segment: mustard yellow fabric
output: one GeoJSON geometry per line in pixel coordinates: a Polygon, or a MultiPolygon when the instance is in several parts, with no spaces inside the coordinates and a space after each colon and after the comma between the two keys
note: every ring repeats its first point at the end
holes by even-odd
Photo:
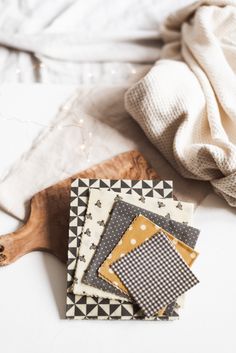
{"type": "Polygon", "coordinates": [[[159,232],[163,232],[172,242],[173,245],[183,258],[190,267],[198,255],[198,253],[190,247],[181,241],[176,238],[172,235],[142,215],[138,215],[132,223],[128,229],[124,234],[120,241],[110,254],[105,261],[98,270],[99,276],[106,280],[110,283],[117,287],[124,292],[128,293],[126,288],[110,267],[112,263],[116,261],[123,256],[141,244],[155,234],[159,232]]]}

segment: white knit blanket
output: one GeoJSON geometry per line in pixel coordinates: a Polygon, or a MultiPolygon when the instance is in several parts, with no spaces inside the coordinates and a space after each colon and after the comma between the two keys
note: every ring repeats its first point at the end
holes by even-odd
{"type": "Polygon", "coordinates": [[[160,26],[166,16],[176,9],[189,4],[193,0],[121,0],[117,1],[105,0],[58,0],[54,1],[46,0],[13,0],[9,1],[0,1],[0,82],[32,82],[37,81],[45,83],[80,84],[127,84],[136,74],[140,77],[159,57],[160,45],[160,26]]]}
{"type": "Polygon", "coordinates": [[[200,1],[179,11],[168,17],[163,26],[162,34],[165,44],[161,54],[162,60],[158,61],[148,74],[144,78],[129,89],[126,95],[126,108],[143,129],[153,144],[184,177],[203,180],[209,180],[217,193],[223,197],[232,206],[236,207],[236,1],[200,1]]]}

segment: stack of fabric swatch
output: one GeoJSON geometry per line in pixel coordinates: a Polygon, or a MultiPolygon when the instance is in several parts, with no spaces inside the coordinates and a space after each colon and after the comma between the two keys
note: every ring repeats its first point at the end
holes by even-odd
{"type": "Polygon", "coordinates": [[[66,317],[72,319],[111,319],[130,320],[134,319],[149,320],[172,320],[179,317],[178,311],[183,303],[183,294],[197,284],[198,280],[190,268],[199,254],[194,250],[200,231],[192,226],[193,210],[193,204],[173,200],[173,192],[172,181],[164,180],[115,180],[93,179],[77,179],[71,185],[71,196],[69,238],[67,280],[68,291],[67,296],[67,308],[66,317]]]}

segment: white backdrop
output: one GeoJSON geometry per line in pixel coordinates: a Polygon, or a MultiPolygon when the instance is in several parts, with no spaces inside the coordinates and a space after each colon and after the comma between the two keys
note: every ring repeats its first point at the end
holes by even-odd
{"type": "MultiPolygon", "coordinates": [[[[60,107],[74,91],[77,84],[116,84],[132,82],[142,75],[158,57],[160,43],[158,39],[160,24],[166,14],[191,1],[187,0],[133,0],[129,1],[89,0],[84,1],[62,0],[49,1],[33,0],[0,1],[0,179],[7,174],[8,169],[30,146],[33,140],[44,126],[50,123],[60,107]],[[31,85],[36,81],[47,83],[69,83],[69,86],[47,85],[31,85]],[[9,85],[8,82],[21,82],[25,85],[9,85]],[[99,52],[95,43],[100,43],[99,52]]],[[[187,352],[197,353],[208,350],[217,352],[236,353],[235,326],[236,308],[235,304],[236,290],[235,269],[236,261],[235,212],[216,196],[211,194],[201,203],[195,214],[195,225],[202,230],[197,250],[201,253],[193,269],[202,282],[186,296],[186,304],[179,321],[171,323],[135,322],[127,322],[67,321],[63,319],[65,312],[65,295],[66,277],[65,266],[50,255],[36,252],[27,255],[8,267],[0,268],[0,349],[5,353],[22,352],[49,353],[61,353],[75,351],[106,353],[123,351],[133,353],[162,351],[166,353],[187,352]]],[[[20,225],[16,220],[0,212],[0,235],[17,229],[20,225]]]]}
{"type": "MultiPolygon", "coordinates": [[[[126,351],[133,353],[146,351],[153,352],[160,350],[166,353],[187,352],[197,353],[208,350],[218,352],[236,353],[235,328],[236,309],[235,304],[236,290],[235,269],[236,263],[235,250],[236,246],[235,227],[235,210],[227,207],[225,203],[212,193],[201,204],[195,212],[194,224],[202,230],[197,249],[201,253],[194,267],[194,271],[202,282],[186,295],[186,302],[179,321],[169,323],[139,322],[127,322],[67,321],[63,319],[65,312],[65,295],[66,277],[65,266],[50,255],[36,252],[27,255],[8,267],[0,268],[0,330],[1,348],[6,353],[20,352],[51,353],[55,352],[76,351],[105,353],[126,351]]],[[[34,119],[36,121],[47,124],[59,107],[74,90],[72,86],[65,87],[33,85],[23,86],[3,86],[2,96],[5,105],[4,112],[26,120],[34,119]],[[12,104],[12,93],[15,97],[15,105],[12,104]]],[[[32,124],[21,124],[17,121],[5,121],[0,124],[1,170],[15,160],[35,136],[40,127],[32,124]]],[[[0,234],[15,230],[19,225],[15,220],[0,213],[0,234]]]]}

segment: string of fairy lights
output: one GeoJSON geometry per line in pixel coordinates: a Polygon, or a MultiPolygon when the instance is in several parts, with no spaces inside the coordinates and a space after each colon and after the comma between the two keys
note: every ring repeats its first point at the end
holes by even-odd
{"type": "MultiPolygon", "coordinates": [[[[29,126],[33,125],[43,129],[54,130],[54,129],[61,130],[71,127],[78,128],[81,130],[81,139],[80,143],[78,147],[78,153],[83,154],[88,163],[90,160],[90,155],[93,135],[92,131],[88,131],[85,128],[85,123],[84,119],[80,117],[78,112],[73,112],[71,108],[67,103],[60,109],[66,114],[75,114],[76,116],[73,123],[67,124],[65,118],[63,123],[55,125],[55,121],[49,124],[45,124],[41,122],[29,119],[24,119],[4,113],[0,113],[0,122],[2,121],[11,123],[12,122],[29,126]]],[[[45,78],[47,75],[47,69],[50,74],[51,67],[47,66],[37,55],[32,55],[31,59],[31,64],[29,67],[30,72],[33,73],[32,82],[45,82],[45,78]]],[[[86,67],[85,74],[83,71],[83,67],[80,73],[83,77],[83,83],[79,80],[78,84],[88,84],[88,83],[92,84],[101,83],[100,77],[95,75],[90,67],[86,67]]],[[[119,70],[119,66],[116,65],[116,63],[107,63],[106,70],[106,75],[112,78],[113,83],[117,80],[120,74],[119,70]]],[[[129,77],[136,74],[137,72],[135,64],[128,63],[124,63],[123,67],[124,69],[123,76],[129,77]]],[[[27,74],[26,70],[19,67],[21,66],[16,66],[15,71],[16,78],[15,82],[24,82],[23,75],[27,74]]],[[[119,84],[119,81],[115,82],[119,84]]]]}
{"type": "Polygon", "coordinates": [[[75,64],[69,63],[56,63],[56,69],[53,65],[53,63],[48,63],[36,54],[31,54],[29,57],[31,61],[28,68],[20,66],[20,62],[16,64],[15,68],[11,68],[15,73],[15,77],[11,75],[11,81],[23,83],[25,80],[24,75],[28,76],[31,75],[32,82],[53,83],[92,84],[98,84],[102,83],[121,84],[127,82],[132,76],[136,75],[139,69],[146,66],[141,64],[125,62],[121,63],[117,62],[91,63],[83,63],[83,62],[75,64]]]}
{"type": "Polygon", "coordinates": [[[74,122],[66,123],[66,119],[62,119],[64,120],[58,124],[56,124],[53,122],[49,124],[45,124],[40,122],[29,119],[23,119],[12,115],[4,114],[0,112],[0,122],[12,122],[20,124],[29,125],[34,125],[43,129],[47,129],[48,131],[53,130],[57,130],[61,131],[64,129],[73,127],[74,128],[79,128],[81,132],[80,136],[81,138],[80,144],[78,146],[78,152],[83,154],[87,161],[90,162],[90,153],[92,142],[91,144],[93,135],[92,131],[85,132],[85,119],[77,117],[80,114],[72,110],[70,106],[67,103],[59,110],[65,114],[73,114],[76,118],[74,122]]]}

